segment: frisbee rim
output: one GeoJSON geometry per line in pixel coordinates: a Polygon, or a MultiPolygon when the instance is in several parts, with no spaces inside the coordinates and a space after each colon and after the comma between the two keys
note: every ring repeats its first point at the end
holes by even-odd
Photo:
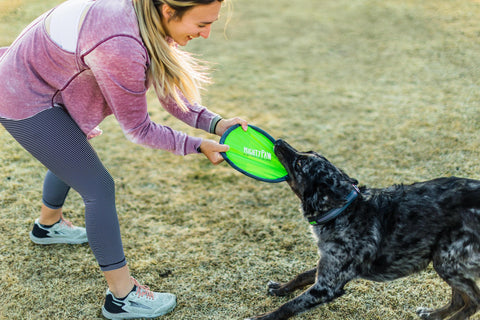
{"type": "MultiPolygon", "coordinates": [[[[263,178],[250,173],[239,167],[228,158],[227,152],[220,152],[225,161],[236,170],[249,177],[265,182],[272,183],[276,183],[286,181],[288,173],[283,176],[279,178],[273,179],[263,178]]],[[[248,124],[248,128],[249,127],[263,135],[274,144],[276,141],[272,136],[263,130],[253,125],[248,124]]],[[[226,132],[221,136],[220,140],[220,144],[224,144],[225,141],[228,136],[233,130],[237,129],[241,125],[237,124],[224,131],[226,132]]]]}

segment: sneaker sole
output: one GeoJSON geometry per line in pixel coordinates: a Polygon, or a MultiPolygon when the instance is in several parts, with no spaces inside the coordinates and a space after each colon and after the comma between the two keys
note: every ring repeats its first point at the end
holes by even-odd
{"type": "Polygon", "coordinates": [[[31,241],[35,243],[36,244],[46,245],[51,244],[81,244],[86,243],[89,241],[87,240],[72,240],[47,238],[39,238],[34,236],[32,232],[29,233],[29,234],[31,241]]]}
{"type": "Polygon", "coordinates": [[[139,314],[131,314],[133,313],[127,314],[113,314],[109,312],[103,307],[102,308],[102,315],[106,318],[112,320],[134,319],[142,319],[140,318],[151,319],[156,318],[167,314],[174,310],[176,306],[176,303],[169,308],[155,315],[147,316],[139,314]]]}

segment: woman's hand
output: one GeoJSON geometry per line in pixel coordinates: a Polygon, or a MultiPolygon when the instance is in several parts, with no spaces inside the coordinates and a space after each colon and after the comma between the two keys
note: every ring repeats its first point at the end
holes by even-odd
{"type": "MultiPolygon", "coordinates": [[[[228,151],[229,147],[230,146],[226,145],[220,144],[213,140],[203,140],[200,146],[200,151],[209,159],[212,164],[216,165],[220,163],[224,160],[220,153],[228,151]]],[[[237,124],[241,125],[244,131],[247,131],[248,124],[246,120],[236,117],[237,118],[226,119],[222,119],[218,122],[216,127],[215,132],[218,136],[222,136],[228,128],[237,124]]]]}
{"type": "Polygon", "coordinates": [[[224,152],[228,151],[229,147],[230,146],[226,145],[220,144],[213,140],[203,140],[203,141],[200,146],[200,151],[209,159],[212,164],[216,165],[220,163],[224,160],[220,152],[224,152]]]}
{"type": "Polygon", "coordinates": [[[218,123],[216,127],[215,132],[218,136],[222,136],[228,128],[237,124],[241,125],[244,131],[247,131],[248,123],[247,121],[237,117],[229,119],[221,119],[218,123]]]}

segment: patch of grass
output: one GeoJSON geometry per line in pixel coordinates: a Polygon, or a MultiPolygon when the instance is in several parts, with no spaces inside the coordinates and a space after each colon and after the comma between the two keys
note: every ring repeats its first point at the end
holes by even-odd
{"type": "MultiPolygon", "coordinates": [[[[214,64],[214,83],[205,94],[203,103],[224,116],[241,116],[278,138],[283,138],[299,149],[319,151],[361,183],[377,187],[453,175],[479,179],[480,71],[478,63],[480,2],[463,0],[409,1],[386,0],[331,1],[244,0],[235,2],[233,15],[225,34],[226,10],[207,41],[194,41],[186,48],[214,64]]],[[[105,134],[91,141],[116,181],[118,210],[125,250],[133,275],[153,289],[172,292],[178,295],[179,306],[163,319],[239,319],[270,310],[290,299],[267,296],[265,287],[268,279],[284,281],[314,265],[317,259],[316,248],[298,209],[299,202],[285,184],[268,184],[255,181],[238,173],[225,164],[213,167],[201,156],[178,157],[163,151],[146,149],[127,142],[113,117],[101,124],[105,134]]],[[[44,169],[14,142],[2,128],[0,156],[0,319],[102,319],[100,312],[106,286],[88,246],[35,246],[28,239],[28,232],[39,211],[44,169]]],[[[447,302],[449,289],[430,268],[420,274],[388,283],[379,283],[357,280],[346,285],[347,294],[332,303],[300,316],[295,319],[414,319],[416,306],[437,306],[447,302]]],[[[32,19],[60,1],[0,1],[0,46],[7,46],[32,19]]],[[[149,98],[151,116],[158,122],[199,136],[213,138],[207,134],[187,127],[166,114],[150,93],[149,98]]],[[[83,226],[83,204],[77,193],[71,192],[65,208],[67,218],[83,226]]]]}

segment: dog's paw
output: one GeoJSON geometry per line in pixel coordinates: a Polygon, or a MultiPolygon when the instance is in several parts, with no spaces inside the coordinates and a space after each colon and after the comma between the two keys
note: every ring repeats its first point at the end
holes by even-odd
{"type": "Polygon", "coordinates": [[[432,311],[433,310],[429,308],[419,307],[418,309],[417,307],[416,313],[420,318],[425,319],[429,319],[430,315],[432,311]]]}
{"type": "Polygon", "coordinates": [[[421,308],[417,308],[416,312],[418,316],[422,319],[427,320],[440,320],[442,319],[432,314],[434,310],[430,308],[419,307],[421,308]]]}
{"type": "Polygon", "coordinates": [[[268,287],[268,289],[277,289],[281,287],[281,284],[273,281],[269,281],[267,285],[268,287]]]}
{"type": "Polygon", "coordinates": [[[280,295],[279,292],[280,287],[281,289],[281,284],[273,281],[269,281],[267,285],[268,290],[268,294],[271,295],[277,296],[280,295]]]}

